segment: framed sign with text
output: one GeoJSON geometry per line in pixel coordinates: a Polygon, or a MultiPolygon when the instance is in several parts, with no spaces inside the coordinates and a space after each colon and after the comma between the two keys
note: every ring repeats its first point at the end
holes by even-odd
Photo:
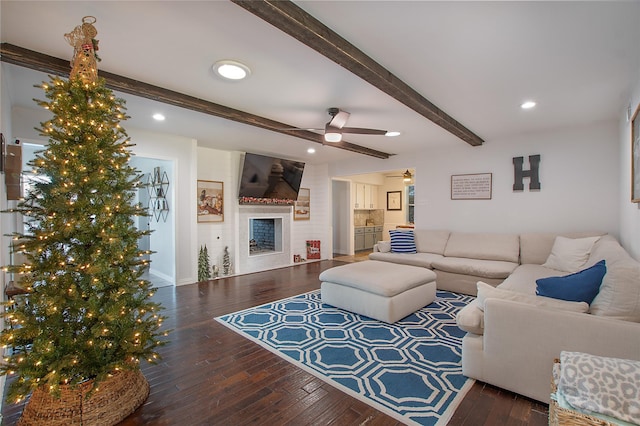
{"type": "Polygon", "coordinates": [[[481,174],[473,174],[451,175],[451,200],[490,200],[492,197],[492,173],[485,173],[481,174]]]}

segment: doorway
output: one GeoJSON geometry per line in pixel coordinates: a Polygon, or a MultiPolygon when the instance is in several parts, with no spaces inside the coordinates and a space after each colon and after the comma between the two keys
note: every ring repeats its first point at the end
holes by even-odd
{"type": "Polygon", "coordinates": [[[138,248],[142,251],[151,251],[151,255],[146,255],[145,259],[150,260],[150,266],[144,278],[152,282],[154,287],[175,286],[176,282],[175,219],[175,206],[173,205],[175,184],[174,161],[160,159],[134,156],[130,161],[131,166],[136,168],[142,176],[143,186],[137,189],[137,202],[143,206],[149,208],[149,216],[138,216],[136,225],[139,230],[152,232],[138,240],[138,248]],[[157,188],[157,180],[167,182],[159,194],[157,188]],[[162,203],[158,202],[158,195],[162,196],[162,203]],[[159,208],[165,209],[160,215],[159,208]]]}

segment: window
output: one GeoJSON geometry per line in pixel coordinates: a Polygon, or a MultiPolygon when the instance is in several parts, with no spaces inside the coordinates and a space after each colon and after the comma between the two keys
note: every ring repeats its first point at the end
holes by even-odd
{"type": "Polygon", "coordinates": [[[406,185],[406,194],[405,198],[406,202],[407,223],[414,224],[414,185],[406,185]]]}

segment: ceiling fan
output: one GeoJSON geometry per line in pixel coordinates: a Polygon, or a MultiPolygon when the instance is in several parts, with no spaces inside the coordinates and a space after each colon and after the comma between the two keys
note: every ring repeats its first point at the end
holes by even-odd
{"type": "Polygon", "coordinates": [[[342,141],[342,134],[347,133],[355,134],[378,135],[395,136],[399,135],[399,132],[393,132],[385,130],[362,128],[348,127],[344,127],[350,115],[350,113],[335,107],[327,108],[327,113],[331,116],[331,120],[325,124],[324,129],[302,129],[298,128],[292,130],[324,130],[324,138],[326,142],[331,142],[335,143],[342,141]]]}
{"type": "Polygon", "coordinates": [[[413,176],[412,172],[408,169],[405,169],[407,170],[400,175],[387,175],[387,177],[392,178],[402,178],[404,182],[411,182],[413,178],[413,176]]]}

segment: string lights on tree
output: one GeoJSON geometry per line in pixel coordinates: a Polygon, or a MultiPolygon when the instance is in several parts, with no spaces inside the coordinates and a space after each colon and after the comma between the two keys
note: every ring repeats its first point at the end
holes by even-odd
{"type": "Polygon", "coordinates": [[[8,388],[7,400],[18,403],[38,387],[56,395],[64,385],[74,386],[93,379],[95,389],[100,382],[123,370],[140,370],[140,359],[154,364],[158,359],[157,348],[164,343],[162,306],[150,300],[154,292],[150,282],[142,278],[149,262],[144,256],[152,252],[138,249],[138,239],[149,232],[135,228],[134,216],[148,216],[146,209],[135,203],[136,189],[141,185],[139,172],[129,165],[131,143],[120,122],[127,119],[123,100],[116,97],[97,74],[94,17],[84,17],[83,24],[65,36],[74,47],[73,69],[69,81],[55,76],[41,85],[47,100],[37,103],[51,112],[53,118],[41,124],[40,133],[49,139],[46,149],[37,153],[30,165],[39,178],[14,211],[23,214],[26,231],[14,234],[27,261],[23,264],[9,266],[6,270],[23,274],[19,284],[27,291],[26,303],[9,303],[2,315],[7,326],[0,335],[0,344],[10,349],[0,365],[0,374],[17,375],[8,388]]]}

